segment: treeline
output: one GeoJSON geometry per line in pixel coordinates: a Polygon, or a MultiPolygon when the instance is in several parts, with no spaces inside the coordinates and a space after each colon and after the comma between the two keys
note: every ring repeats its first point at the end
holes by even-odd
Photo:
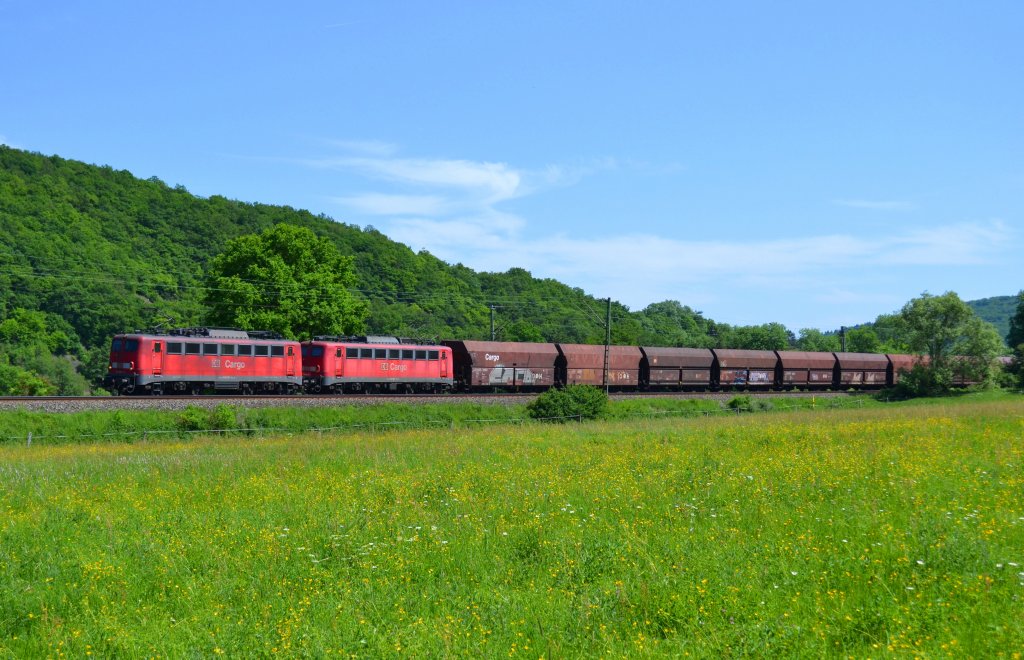
{"type": "MultiPolygon", "coordinates": [[[[199,325],[210,322],[208,267],[231,240],[282,224],[305,228],[330,241],[355,267],[355,295],[364,302],[366,332],[428,338],[490,338],[493,306],[495,337],[503,341],[604,342],[605,301],[551,279],[540,279],[517,267],[503,273],[478,273],[462,265],[445,263],[425,251],[416,252],[369,227],[365,229],[294,208],[239,202],[216,196],[204,199],[155,178],[140,180],[128,172],[0,146],[0,293],[0,393],[80,393],[106,371],[108,340],[115,333],[134,329],[199,325]]],[[[612,341],[617,344],[774,349],[839,350],[839,336],[806,329],[796,336],[779,323],[740,327],[716,322],[677,301],[664,301],[635,312],[613,301],[612,341]]],[[[887,332],[884,318],[873,327],[852,330],[846,335],[848,350],[900,350],[899,338],[887,332]]]]}

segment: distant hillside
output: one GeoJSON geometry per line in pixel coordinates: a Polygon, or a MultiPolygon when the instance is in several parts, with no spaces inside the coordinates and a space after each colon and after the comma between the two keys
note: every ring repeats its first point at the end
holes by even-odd
{"type": "MultiPolygon", "coordinates": [[[[0,339],[0,367],[5,363],[3,343],[23,341],[26,334],[58,337],[49,343],[80,346],[66,354],[92,379],[105,369],[107,340],[114,333],[138,328],[203,324],[205,311],[200,303],[205,265],[233,238],[283,222],[306,227],[334,242],[342,253],[355,258],[359,292],[370,305],[369,332],[433,338],[490,338],[491,308],[495,307],[495,336],[500,340],[582,342],[600,343],[604,338],[605,302],[555,280],[534,278],[525,270],[514,268],[505,273],[478,273],[461,265],[450,265],[424,251],[417,253],[371,228],[365,229],[288,207],[244,203],[217,196],[202,198],[153,178],[141,181],[129,172],[0,146],[0,322],[20,309],[42,314],[12,324],[0,339]]],[[[705,319],[686,306],[669,301],[635,313],[613,302],[613,341],[626,344],[646,343],[701,346],[732,341],[729,327],[705,319]]]]}
{"type": "Polygon", "coordinates": [[[1017,295],[991,297],[973,301],[966,301],[979,317],[995,326],[1001,337],[1005,338],[1009,331],[1009,320],[1016,313],[1017,295]]]}
{"type": "MultiPolygon", "coordinates": [[[[603,343],[605,301],[552,279],[538,279],[519,267],[504,273],[478,273],[460,264],[451,265],[424,251],[418,253],[369,227],[365,229],[292,208],[234,201],[218,196],[202,198],[153,178],[142,180],[125,171],[0,146],[0,339],[0,393],[75,393],[84,390],[85,378],[95,383],[106,369],[109,336],[127,330],[204,324],[206,311],[201,303],[206,265],[230,240],[283,222],[305,227],[329,239],[356,262],[358,292],[369,304],[368,332],[430,338],[490,339],[493,311],[495,338],[505,341],[547,341],[571,343],[603,343]]],[[[764,349],[833,350],[812,335],[799,341],[780,323],[735,327],[713,321],[677,301],[664,301],[635,312],[612,302],[612,340],[615,344],[764,349]]],[[[971,303],[1005,332],[1012,297],[971,303]]],[[[868,342],[866,351],[889,346],[868,342]]]]}

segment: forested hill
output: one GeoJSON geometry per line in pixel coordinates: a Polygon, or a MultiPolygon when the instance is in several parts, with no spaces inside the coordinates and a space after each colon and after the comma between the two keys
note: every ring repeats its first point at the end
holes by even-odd
{"type": "MultiPolygon", "coordinates": [[[[0,339],[0,392],[81,392],[105,372],[109,337],[124,330],[204,324],[206,311],[201,303],[205,268],[230,239],[283,223],[305,227],[330,240],[355,261],[358,293],[369,305],[368,332],[427,338],[490,338],[491,308],[495,308],[495,334],[498,340],[600,343],[604,340],[605,303],[579,289],[514,268],[505,273],[478,273],[461,265],[450,265],[423,251],[417,253],[371,228],[364,229],[291,208],[233,201],[220,196],[202,198],[153,178],[144,181],[125,171],[0,146],[0,339]]],[[[799,340],[778,322],[738,328],[718,323],[675,301],[665,301],[634,312],[613,302],[613,344],[767,349],[797,347],[807,350],[830,350],[836,339],[813,332],[799,340]]],[[[870,336],[864,350],[878,349],[877,341],[870,336]]]]}
{"type": "MultiPolygon", "coordinates": [[[[69,353],[90,378],[105,369],[107,339],[116,332],[161,324],[178,326],[203,323],[204,311],[200,303],[204,268],[230,239],[284,222],[305,227],[331,239],[343,254],[354,256],[360,293],[370,304],[370,332],[434,338],[490,338],[491,305],[496,306],[496,332],[498,339],[576,342],[603,342],[604,302],[554,280],[535,278],[521,268],[502,273],[478,273],[460,265],[450,265],[425,252],[416,253],[371,228],[363,229],[294,208],[237,202],[218,196],[202,198],[153,178],[141,181],[129,172],[0,146],[0,350],[11,351],[36,336],[45,336],[52,351],[69,353]]],[[[634,314],[614,303],[614,339],[623,343],[642,341],[671,345],[703,345],[730,329],[716,326],[688,308],[670,301],[634,314]]],[[[0,366],[14,361],[0,355],[0,366]]]]}
{"type": "Polygon", "coordinates": [[[979,317],[995,326],[1000,336],[1005,338],[1009,331],[1009,320],[1015,313],[1018,300],[1017,296],[998,296],[966,302],[979,317]]]}

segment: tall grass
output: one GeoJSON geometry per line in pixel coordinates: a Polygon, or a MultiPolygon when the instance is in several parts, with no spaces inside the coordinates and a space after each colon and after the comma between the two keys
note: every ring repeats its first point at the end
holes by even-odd
{"type": "MultiPolygon", "coordinates": [[[[0,444],[28,444],[30,433],[33,444],[97,443],[128,443],[177,437],[185,440],[208,430],[226,436],[256,436],[271,434],[325,431],[333,433],[370,431],[377,432],[422,428],[427,429],[472,427],[493,424],[526,422],[530,418],[524,405],[479,404],[464,402],[414,405],[390,402],[366,406],[345,404],[329,407],[293,407],[251,408],[221,404],[213,408],[190,406],[180,411],[144,410],[109,410],[66,413],[35,412],[17,409],[0,411],[0,444]]],[[[607,419],[628,419],[706,415],[737,411],[714,400],[687,400],[645,397],[633,400],[613,401],[602,415],[607,419]]],[[[826,407],[862,407],[872,402],[864,397],[829,399],[779,399],[762,404],[762,411],[826,407]]]]}
{"type": "Polygon", "coordinates": [[[1024,403],[1013,401],[859,411],[813,411],[707,418],[675,418],[550,427],[537,425],[391,433],[252,438],[0,448],[0,654],[21,657],[270,655],[471,656],[543,655],[994,655],[1024,648],[1024,403]]]}

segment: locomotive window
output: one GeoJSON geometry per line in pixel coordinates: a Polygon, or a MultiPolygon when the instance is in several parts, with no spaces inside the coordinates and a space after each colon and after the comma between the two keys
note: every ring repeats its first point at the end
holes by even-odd
{"type": "Polygon", "coordinates": [[[153,352],[156,353],[161,353],[162,351],[162,344],[159,342],[155,342],[153,346],[153,352]]]}
{"type": "Polygon", "coordinates": [[[415,353],[415,359],[419,360],[423,360],[427,359],[427,351],[425,350],[416,350],[415,353]]]}
{"type": "Polygon", "coordinates": [[[272,345],[270,348],[271,352],[271,356],[276,357],[280,357],[284,356],[284,346],[280,345],[272,345]]]}
{"type": "Polygon", "coordinates": [[[133,352],[138,350],[139,344],[138,340],[131,339],[127,339],[124,343],[124,350],[128,352],[133,352]]]}
{"type": "Polygon", "coordinates": [[[167,342],[167,354],[183,354],[183,344],[180,342],[167,342]]]}
{"type": "Polygon", "coordinates": [[[337,348],[336,351],[336,358],[341,358],[342,356],[342,350],[341,348],[337,348]]]}
{"type": "Polygon", "coordinates": [[[373,349],[364,348],[359,349],[360,353],[360,358],[364,358],[364,359],[373,357],[373,349]]]}
{"type": "Polygon", "coordinates": [[[360,357],[359,353],[360,349],[359,348],[347,347],[345,351],[345,358],[358,358],[360,357]]]}
{"type": "Polygon", "coordinates": [[[219,355],[219,344],[212,344],[208,343],[203,345],[203,351],[204,355],[210,355],[214,356],[219,355]]]}
{"type": "MultiPolygon", "coordinates": [[[[324,354],[324,350],[325,350],[323,346],[310,346],[303,349],[304,355],[308,347],[308,355],[315,357],[322,357],[324,354]]],[[[289,352],[291,349],[289,346],[289,352]]]]}
{"type": "Polygon", "coordinates": [[[112,349],[111,347],[112,352],[121,352],[123,345],[123,341],[120,339],[114,339],[112,343],[112,349]]]}
{"type": "Polygon", "coordinates": [[[199,355],[201,350],[201,345],[198,343],[186,343],[185,346],[186,350],[186,354],[191,355],[199,355]]]}
{"type": "MultiPolygon", "coordinates": [[[[290,356],[294,356],[294,347],[292,346],[288,346],[287,349],[287,355],[290,356]]],[[[320,350],[322,355],[322,347],[320,350]]]]}
{"type": "Polygon", "coordinates": [[[238,356],[252,356],[252,345],[238,345],[238,356]]]}
{"type": "Polygon", "coordinates": [[[374,353],[374,359],[387,359],[387,349],[373,349],[374,353]]]}
{"type": "Polygon", "coordinates": [[[221,347],[221,355],[229,355],[234,356],[236,353],[236,345],[232,344],[222,344],[221,347]]]}
{"type": "Polygon", "coordinates": [[[388,349],[388,359],[400,359],[400,349],[388,349]]]}
{"type": "Polygon", "coordinates": [[[439,352],[434,350],[430,350],[432,351],[428,351],[428,359],[431,360],[438,360],[439,358],[439,352]]]}
{"type": "Polygon", "coordinates": [[[269,346],[265,345],[255,345],[255,356],[268,356],[269,352],[269,346]]]}
{"type": "Polygon", "coordinates": [[[405,359],[409,360],[413,359],[414,355],[414,351],[411,349],[402,349],[402,359],[405,359]]]}

